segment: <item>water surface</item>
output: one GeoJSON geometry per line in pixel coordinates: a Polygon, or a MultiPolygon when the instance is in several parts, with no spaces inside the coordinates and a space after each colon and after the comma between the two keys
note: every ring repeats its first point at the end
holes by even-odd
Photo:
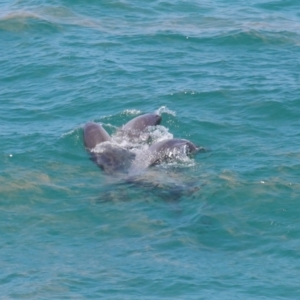
{"type": "Polygon", "coordinates": [[[89,1],[4,1],[0,5],[0,111],[0,231],[1,297],[5,299],[142,299],[298,299],[300,227],[299,181],[300,45],[299,5],[297,1],[209,1],[89,1]],[[147,171],[142,184],[127,183],[105,174],[89,160],[82,141],[82,126],[88,121],[100,122],[110,134],[136,115],[162,109],[162,126],[175,137],[187,139],[212,151],[199,154],[186,165],[164,165],[147,171]]]}

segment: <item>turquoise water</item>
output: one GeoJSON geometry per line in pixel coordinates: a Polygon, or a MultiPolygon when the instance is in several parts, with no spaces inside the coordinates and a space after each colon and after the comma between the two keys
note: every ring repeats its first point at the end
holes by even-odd
{"type": "Polygon", "coordinates": [[[3,1],[0,5],[0,114],[0,298],[9,299],[298,299],[300,266],[300,187],[299,183],[300,109],[300,7],[297,1],[207,1],[71,1],[67,0],[45,1],[3,1]],[[117,177],[105,174],[91,162],[83,146],[82,127],[87,121],[100,122],[110,134],[137,115],[158,110],[163,114],[161,137],[171,134],[209,149],[207,153],[200,153],[186,163],[166,164],[146,170],[139,184],[129,183],[117,177]]]}

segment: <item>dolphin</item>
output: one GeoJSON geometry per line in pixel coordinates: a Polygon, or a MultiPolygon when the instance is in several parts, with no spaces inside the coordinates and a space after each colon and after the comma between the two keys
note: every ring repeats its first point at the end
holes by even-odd
{"type": "Polygon", "coordinates": [[[96,147],[96,145],[102,143],[102,142],[111,141],[111,137],[110,136],[101,125],[93,122],[89,122],[84,126],[83,133],[84,144],[86,148],[86,149],[90,151],[96,147]]]}
{"type": "Polygon", "coordinates": [[[136,117],[128,122],[120,128],[117,132],[117,136],[126,137],[130,140],[132,141],[136,140],[147,141],[150,137],[146,130],[149,126],[155,126],[160,124],[162,119],[162,118],[159,114],[153,113],[147,113],[149,114],[144,114],[136,117]]]}
{"type": "Polygon", "coordinates": [[[149,165],[150,166],[160,163],[166,160],[169,160],[176,159],[177,156],[181,154],[186,155],[190,155],[194,154],[199,151],[199,148],[191,142],[185,139],[179,139],[173,138],[171,139],[166,139],[151,145],[148,150],[150,154],[149,157],[150,158],[149,165]]]}
{"type": "Polygon", "coordinates": [[[103,170],[108,173],[119,171],[123,171],[129,168],[130,165],[136,154],[124,149],[113,143],[110,136],[101,125],[93,122],[89,122],[84,126],[83,131],[83,136],[84,144],[91,156],[91,160],[97,164],[103,170]]]}
{"type": "Polygon", "coordinates": [[[148,126],[152,126],[159,125],[162,119],[161,116],[155,113],[150,113],[142,115],[141,115],[134,118],[124,125],[123,124],[122,130],[127,131],[144,131],[148,126]]]}
{"type": "Polygon", "coordinates": [[[131,165],[131,164],[135,157],[135,154],[113,143],[107,142],[103,142],[97,146],[97,152],[91,153],[91,160],[98,165],[101,169],[110,174],[119,172],[120,173],[127,173],[131,165]]]}
{"type": "Polygon", "coordinates": [[[189,156],[197,152],[203,148],[199,148],[191,142],[184,139],[179,139],[173,138],[171,139],[166,139],[151,145],[148,149],[142,152],[137,153],[130,167],[130,173],[139,173],[147,168],[158,164],[167,161],[173,161],[183,156],[189,156]]]}

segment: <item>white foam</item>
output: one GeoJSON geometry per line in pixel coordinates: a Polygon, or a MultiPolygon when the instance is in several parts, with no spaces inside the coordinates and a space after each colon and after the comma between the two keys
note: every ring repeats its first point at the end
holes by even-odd
{"type": "Polygon", "coordinates": [[[160,107],[157,111],[156,109],[155,113],[158,113],[156,114],[161,115],[163,113],[170,114],[168,115],[176,116],[176,112],[169,109],[165,106],[160,107]]]}
{"type": "Polygon", "coordinates": [[[129,115],[129,116],[133,115],[137,115],[143,113],[139,110],[133,109],[127,109],[123,111],[122,114],[129,115]]]}
{"type": "Polygon", "coordinates": [[[162,140],[171,139],[173,138],[173,134],[170,133],[168,128],[165,127],[161,125],[156,125],[158,126],[152,126],[147,129],[148,132],[152,141],[152,144],[155,143],[162,141],[162,140]]]}
{"type": "Polygon", "coordinates": [[[77,127],[67,132],[63,133],[60,137],[61,138],[63,138],[67,136],[71,135],[75,132],[80,128],[84,126],[83,125],[78,127],[77,127]]]}

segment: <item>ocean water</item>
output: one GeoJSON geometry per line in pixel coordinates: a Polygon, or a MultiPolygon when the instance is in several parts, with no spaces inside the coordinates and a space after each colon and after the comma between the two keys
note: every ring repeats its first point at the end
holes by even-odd
{"type": "Polygon", "coordinates": [[[288,299],[299,299],[300,249],[300,121],[300,4],[297,0],[208,1],[138,1],[2,0],[0,6],[0,299],[288,299]],[[90,161],[83,145],[82,128],[87,121],[99,122],[111,135],[119,127],[136,116],[158,110],[163,118],[156,137],[162,139],[172,136],[187,139],[208,150],[184,161],[169,162],[144,170],[138,182],[130,182],[113,174],[106,174],[90,161]]]}

